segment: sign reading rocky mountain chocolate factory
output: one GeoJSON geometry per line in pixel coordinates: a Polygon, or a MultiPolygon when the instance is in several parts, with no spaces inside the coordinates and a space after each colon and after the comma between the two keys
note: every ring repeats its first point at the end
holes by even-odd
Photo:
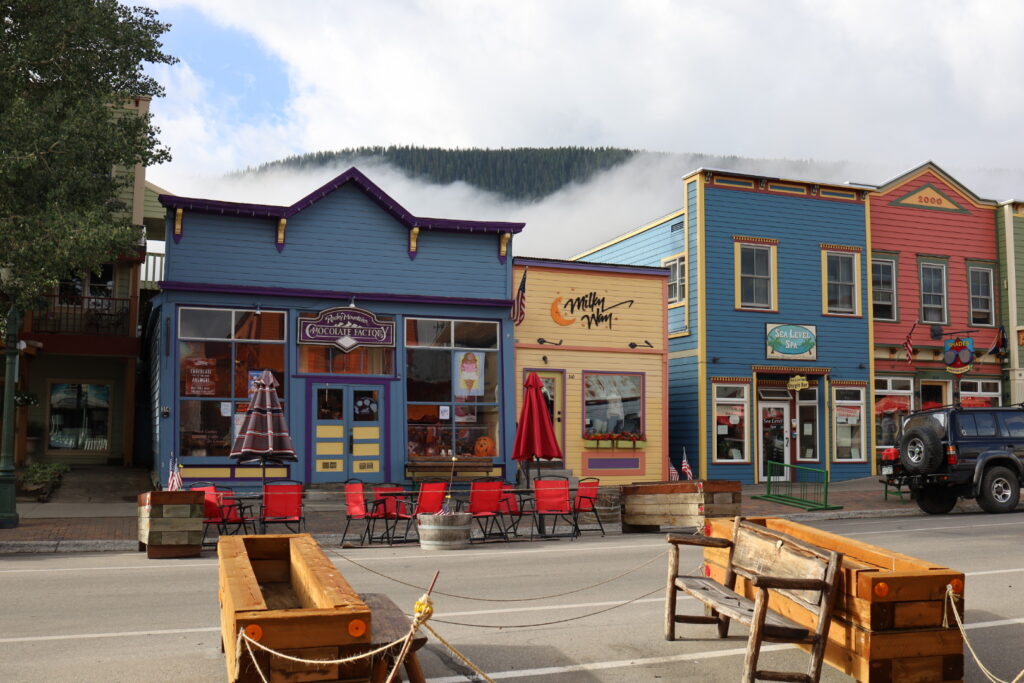
{"type": "Polygon", "coordinates": [[[299,318],[298,342],[303,344],[334,345],[346,353],[360,346],[394,347],[395,321],[379,320],[373,312],[353,307],[338,307],[323,310],[314,318],[299,318]]]}
{"type": "Polygon", "coordinates": [[[816,325],[772,324],[768,323],[766,327],[766,358],[770,359],[805,360],[816,360],[817,340],[816,325]]]}

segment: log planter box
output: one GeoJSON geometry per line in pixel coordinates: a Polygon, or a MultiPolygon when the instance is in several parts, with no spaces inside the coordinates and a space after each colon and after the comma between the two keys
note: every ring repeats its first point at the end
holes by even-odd
{"type": "MultiPolygon", "coordinates": [[[[284,654],[307,659],[338,659],[369,650],[372,636],[371,610],[345,580],[309,534],[290,535],[222,536],[218,542],[220,614],[222,637],[229,682],[262,681],[243,642],[241,646],[241,657],[236,661],[236,646],[239,628],[263,645],[284,654]]],[[[253,647],[260,668],[270,681],[370,681],[372,663],[366,659],[343,665],[316,665],[288,661],[253,647]]]]}
{"type": "Polygon", "coordinates": [[[621,487],[622,533],[657,532],[662,526],[679,527],[703,527],[707,518],[718,517],[733,518],[741,513],[741,482],[692,480],[667,482],[639,483],[621,487]]]}
{"type": "MultiPolygon", "coordinates": [[[[948,607],[945,597],[947,584],[962,596],[964,588],[964,573],[849,538],[779,518],[748,518],[747,520],[787,534],[819,547],[844,553],[839,592],[833,613],[825,659],[828,664],[861,682],[884,683],[903,681],[961,682],[964,674],[963,641],[952,614],[948,613],[948,627],[943,627],[943,616],[948,607]]],[[[769,605],[771,609],[804,625],[813,623],[811,613],[791,600],[773,593],[769,605]]],[[[724,579],[729,550],[709,548],[704,551],[705,573],[721,583],[724,579]]],[[[710,519],[704,529],[707,536],[732,539],[733,519],[710,519]]],[[[755,595],[755,590],[740,576],[735,591],[752,599],[755,595]]],[[[961,598],[956,606],[962,618],[964,605],[961,598]]]]}
{"type": "Polygon", "coordinates": [[[180,491],[157,491],[138,494],[138,538],[140,551],[146,550],[149,559],[188,557],[200,556],[204,519],[204,492],[180,491]]]}

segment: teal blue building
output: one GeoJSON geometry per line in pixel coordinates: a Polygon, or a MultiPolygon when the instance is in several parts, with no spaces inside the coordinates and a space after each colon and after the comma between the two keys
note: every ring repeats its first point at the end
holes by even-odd
{"type": "Polygon", "coordinates": [[[354,167],[288,207],[160,195],[167,212],[166,271],[148,323],[153,439],[159,480],[165,483],[172,452],[180,463],[184,480],[204,480],[235,485],[259,483],[260,467],[238,465],[228,457],[234,435],[247,409],[250,382],[265,369],[273,371],[299,461],[268,469],[268,478],[287,478],[324,485],[356,477],[368,482],[405,481],[430,470],[431,464],[473,454],[477,474],[507,474],[515,425],[515,388],[511,307],[511,242],[523,223],[423,218],[412,215],[354,167]]]}
{"type": "Polygon", "coordinates": [[[872,373],[870,235],[867,212],[867,188],[809,183],[701,168],[683,178],[683,208],[575,257],[579,260],[667,267],[671,273],[668,295],[670,457],[677,466],[685,456],[698,477],[757,483],[770,478],[801,480],[809,475],[793,465],[828,470],[833,481],[865,476],[872,472],[872,373]]]}

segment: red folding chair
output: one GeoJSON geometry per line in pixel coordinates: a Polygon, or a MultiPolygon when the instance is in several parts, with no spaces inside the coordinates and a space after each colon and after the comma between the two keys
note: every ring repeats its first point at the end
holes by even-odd
{"type": "Polygon", "coordinates": [[[346,523],[341,541],[343,546],[352,520],[359,520],[367,523],[360,535],[360,545],[363,545],[370,529],[369,515],[365,495],[365,485],[361,480],[352,478],[344,482],[344,487],[346,510],[346,523]]]}
{"type": "Polygon", "coordinates": [[[596,505],[599,489],[599,479],[595,477],[579,479],[573,510],[576,524],[577,534],[582,534],[582,529],[579,523],[579,518],[581,514],[589,513],[594,515],[599,527],[602,536],[606,535],[603,524],[596,509],[596,505]]]}
{"type": "Polygon", "coordinates": [[[497,478],[481,478],[470,481],[470,494],[468,511],[476,521],[482,533],[482,540],[496,536],[508,541],[508,536],[500,521],[500,503],[503,493],[504,482],[497,478]]]}
{"type": "Polygon", "coordinates": [[[233,489],[222,487],[217,487],[217,491],[221,497],[221,508],[225,527],[232,524],[236,529],[227,533],[236,533],[240,531],[247,533],[252,529],[252,533],[256,533],[258,519],[249,513],[249,506],[236,499],[233,489]]]}
{"type": "MultiPolygon", "coordinates": [[[[534,527],[538,534],[545,537],[568,536],[572,539],[579,535],[576,521],[570,499],[569,480],[564,477],[551,476],[534,479],[534,496],[532,509],[535,525],[534,527]],[[570,526],[570,532],[561,534],[556,533],[559,518],[565,520],[570,526]],[[551,531],[547,531],[545,521],[546,517],[552,520],[551,531]]],[[[531,540],[533,536],[533,530],[531,530],[531,540]]]]}
{"type": "Polygon", "coordinates": [[[405,499],[405,488],[396,484],[385,484],[373,487],[373,499],[370,505],[368,517],[370,524],[368,528],[368,542],[372,544],[377,539],[392,546],[394,538],[394,532],[397,526],[399,511],[405,499]],[[382,521],[384,525],[384,530],[379,537],[374,535],[374,530],[378,521],[382,521]]]}
{"type": "Polygon", "coordinates": [[[506,534],[510,533],[515,536],[518,536],[518,528],[523,516],[523,505],[520,499],[520,495],[514,492],[512,484],[504,484],[502,488],[502,492],[499,504],[499,514],[508,521],[505,527],[506,534]]]}
{"type": "Polygon", "coordinates": [[[446,480],[429,481],[425,480],[420,485],[414,506],[411,501],[402,500],[397,511],[399,520],[406,520],[406,526],[401,541],[408,541],[409,533],[418,514],[436,514],[441,512],[447,494],[448,484],[446,480]]]}
{"type": "Polygon", "coordinates": [[[259,519],[264,534],[268,524],[282,524],[293,533],[300,533],[305,525],[303,510],[303,500],[304,486],[301,482],[290,480],[281,480],[265,483],[263,489],[263,498],[259,519]]]}
{"type": "Polygon", "coordinates": [[[201,546],[216,545],[216,540],[207,545],[206,539],[210,528],[215,527],[219,535],[229,533],[230,525],[236,527],[232,530],[236,532],[241,525],[233,521],[228,521],[229,512],[225,508],[223,492],[218,491],[212,483],[204,482],[197,482],[190,485],[188,490],[204,492],[204,520],[203,535],[201,539],[201,546]]]}

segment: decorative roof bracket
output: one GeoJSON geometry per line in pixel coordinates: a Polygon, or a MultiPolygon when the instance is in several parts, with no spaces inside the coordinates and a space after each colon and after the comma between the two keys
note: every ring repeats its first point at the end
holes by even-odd
{"type": "Polygon", "coordinates": [[[183,226],[183,209],[179,208],[175,210],[174,228],[173,233],[173,239],[175,243],[179,243],[182,236],[183,226]]]}
{"type": "Polygon", "coordinates": [[[506,262],[508,251],[508,247],[512,237],[512,233],[508,232],[504,232],[500,234],[499,243],[499,261],[502,265],[506,262]]]}
{"type": "Polygon", "coordinates": [[[285,234],[287,222],[286,218],[283,217],[279,219],[277,226],[276,241],[276,247],[279,252],[283,251],[285,244],[285,234]]]}
{"type": "Polygon", "coordinates": [[[410,260],[415,259],[418,246],[418,239],[420,228],[418,227],[414,227],[410,229],[409,236],[409,256],[410,260]]]}

